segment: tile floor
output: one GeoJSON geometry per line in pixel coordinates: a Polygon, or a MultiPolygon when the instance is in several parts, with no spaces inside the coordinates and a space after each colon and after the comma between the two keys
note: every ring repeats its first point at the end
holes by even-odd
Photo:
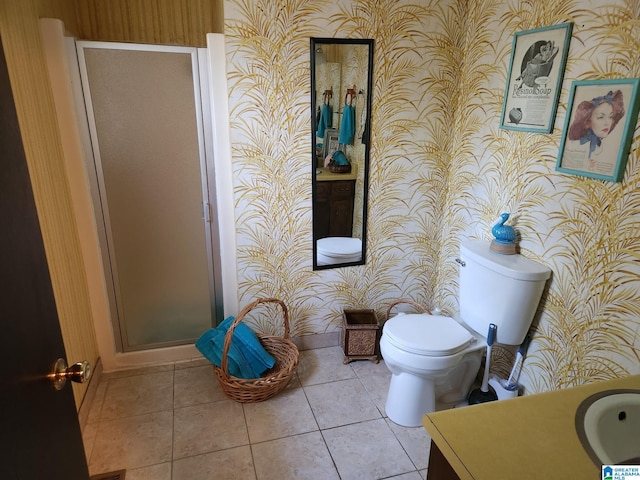
{"type": "Polygon", "coordinates": [[[343,365],[343,353],[340,346],[301,351],[296,376],[286,390],[269,400],[253,404],[240,404],[228,399],[222,391],[208,362],[201,360],[164,365],[145,369],[103,375],[83,433],[91,475],[125,469],[127,480],[231,480],[304,479],[323,480],[380,479],[417,480],[425,478],[428,459],[429,438],[423,427],[407,428],[396,425],[385,416],[384,407],[390,374],[382,361],[378,364],[365,360],[343,365]]]}

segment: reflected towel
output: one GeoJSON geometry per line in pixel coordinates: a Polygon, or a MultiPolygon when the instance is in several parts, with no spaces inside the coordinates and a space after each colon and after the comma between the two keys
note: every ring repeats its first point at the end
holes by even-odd
{"type": "Polygon", "coordinates": [[[342,166],[350,165],[349,164],[349,162],[346,156],[342,151],[338,150],[338,151],[334,152],[332,156],[333,161],[335,165],[342,166]]]}
{"type": "Polygon", "coordinates": [[[345,144],[352,145],[353,143],[355,132],[355,108],[351,105],[345,105],[343,109],[343,113],[341,122],[339,138],[339,144],[345,144]]]}
{"type": "MultiPolygon", "coordinates": [[[[235,377],[249,379],[258,378],[267,370],[275,365],[275,359],[266,351],[253,331],[243,323],[239,323],[234,330],[233,338],[228,353],[228,373],[235,377]]],[[[234,317],[227,317],[217,328],[208,330],[196,342],[196,348],[211,362],[221,368],[225,335],[234,320],[234,317]]]]}
{"type": "Polygon", "coordinates": [[[322,111],[321,113],[317,131],[317,137],[324,138],[326,129],[331,128],[332,126],[332,107],[328,104],[323,104],[322,111]]]}

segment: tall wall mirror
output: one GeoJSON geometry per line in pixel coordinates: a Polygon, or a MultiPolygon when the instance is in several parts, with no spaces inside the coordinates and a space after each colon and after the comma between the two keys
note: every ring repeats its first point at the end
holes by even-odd
{"type": "Polygon", "coordinates": [[[311,38],[311,91],[313,231],[313,266],[315,270],[365,264],[366,259],[366,240],[368,184],[373,57],[373,40],[363,39],[311,38]]]}

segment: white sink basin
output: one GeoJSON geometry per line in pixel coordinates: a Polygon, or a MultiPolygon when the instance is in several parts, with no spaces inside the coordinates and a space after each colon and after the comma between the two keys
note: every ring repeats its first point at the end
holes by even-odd
{"type": "Polygon", "coordinates": [[[636,464],[640,464],[640,390],[609,390],[592,395],[583,401],[577,410],[575,419],[576,429],[583,446],[596,465],[636,464]]]}

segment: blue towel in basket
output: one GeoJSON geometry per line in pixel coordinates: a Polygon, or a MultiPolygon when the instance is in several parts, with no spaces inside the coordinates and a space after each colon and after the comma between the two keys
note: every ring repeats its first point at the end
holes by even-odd
{"type": "MultiPolygon", "coordinates": [[[[275,365],[275,359],[266,351],[253,331],[245,324],[239,323],[234,330],[233,337],[228,353],[228,373],[234,377],[247,379],[258,378],[267,370],[275,365]]],[[[225,334],[235,319],[232,315],[226,319],[215,328],[207,331],[196,341],[196,348],[211,362],[221,368],[225,334]]]]}

